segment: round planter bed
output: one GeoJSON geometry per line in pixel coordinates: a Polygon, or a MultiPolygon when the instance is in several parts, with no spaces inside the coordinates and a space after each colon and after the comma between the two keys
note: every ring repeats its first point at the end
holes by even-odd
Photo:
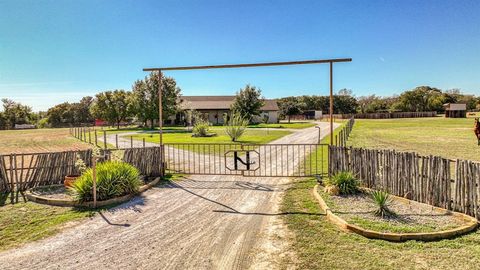
{"type": "MultiPolygon", "coordinates": [[[[53,205],[53,206],[84,207],[93,208],[93,202],[79,202],[75,200],[69,195],[67,193],[64,185],[51,185],[49,186],[43,186],[30,189],[26,193],[26,197],[31,201],[42,204],[53,205]]],[[[151,181],[139,187],[139,192],[135,194],[130,194],[102,201],[97,201],[96,207],[101,207],[109,205],[114,204],[122,203],[128,201],[137,195],[149,189],[159,183],[161,177],[158,177],[151,181]]]]}
{"type": "Polygon", "coordinates": [[[321,185],[315,185],[313,192],[315,197],[318,201],[320,206],[325,213],[328,220],[335,224],[340,228],[346,231],[354,232],[368,238],[399,242],[403,241],[412,240],[430,241],[450,238],[470,232],[476,229],[478,222],[475,218],[464,214],[440,208],[391,195],[392,203],[392,210],[399,213],[397,216],[390,219],[375,218],[371,207],[375,208],[368,195],[364,194],[345,196],[331,196],[320,191],[321,185]]]}

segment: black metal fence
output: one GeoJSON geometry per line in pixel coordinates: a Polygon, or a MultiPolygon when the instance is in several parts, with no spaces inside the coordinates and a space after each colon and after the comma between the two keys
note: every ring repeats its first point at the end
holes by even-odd
{"type": "Polygon", "coordinates": [[[326,162],[328,158],[328,145],[322,144],[211,144],[200,144],[177,143],[173,144],[165,144],[165,154],[166,170],[173,173],[196,174],[235,175],[270,177],[284,177],[293,176],[302,177],[306,176],[327,175],[327,171],[326,162]]]}

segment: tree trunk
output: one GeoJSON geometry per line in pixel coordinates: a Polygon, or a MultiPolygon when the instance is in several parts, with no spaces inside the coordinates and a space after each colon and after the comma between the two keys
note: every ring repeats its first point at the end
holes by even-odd
{"type": "Polygon", "coordinates": [[[154,127],[154,119],[150,119],[150,129],[152,129],[153,131],[154,127]]]}
{"type": "Polygon", "coordinates": [[[292,116],[288,115],[288,123],[290,123],[291,117],[292,116]]]}
{"type": "Polygon", "coordinates": [[[121,129],[120,128],[120,121],[117,121],[117,130],[121,129]]]}

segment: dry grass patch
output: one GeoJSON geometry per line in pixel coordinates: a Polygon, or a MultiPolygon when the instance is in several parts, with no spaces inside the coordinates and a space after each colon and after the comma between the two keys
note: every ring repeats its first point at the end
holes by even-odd
{"type": "Polygon", "coordinates": [[[59,129],[44,129],[22,130],[14,130],[0,131],[0,154],[17,153],[51,152],[73,150],[82,150],[87,149],[91,146],[72,137],[69,133],[69,128],[61,128],[59,129]]]}

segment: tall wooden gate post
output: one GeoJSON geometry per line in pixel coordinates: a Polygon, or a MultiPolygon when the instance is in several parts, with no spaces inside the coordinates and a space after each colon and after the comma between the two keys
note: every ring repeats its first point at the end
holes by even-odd
{"type": "Polygon", "coordinates": [[[163,137],[163,117],[162,112],[163,114],[162,94],[162,71],[158,69],[158,79],[159,87],[158,91],[159,97],[159,134],[160,152],[161,150],[160,157],[160,177],[164,178],[164,158],[163,137]]]}
{"type": "Polygon", "coordinates": [[[330,62],[330,102],[329,107],[330,107],[329,111],[330,115],[330,145],[333,145],[333,62],[330,62]]]}

